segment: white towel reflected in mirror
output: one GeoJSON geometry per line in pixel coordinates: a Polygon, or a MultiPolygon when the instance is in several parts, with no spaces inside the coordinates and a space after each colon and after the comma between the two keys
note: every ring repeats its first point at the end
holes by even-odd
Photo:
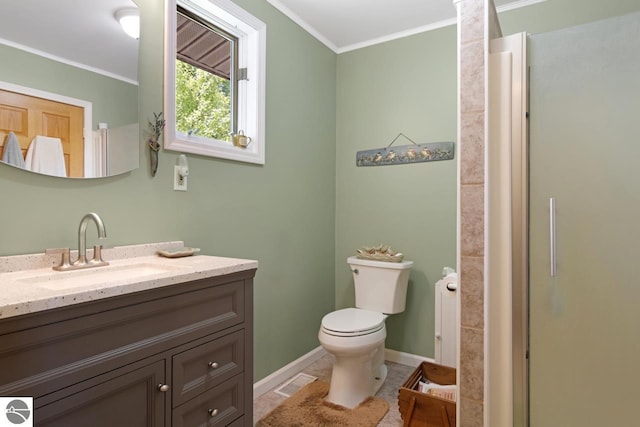
{"type": "Polygon", "coordinates": [[[25,160],[25,169],[35,172],[50,175],[63,177],[67,177],[62,144],[60,138],[49,137],[38,135],[32,141],[29,146],[25,160]]]}

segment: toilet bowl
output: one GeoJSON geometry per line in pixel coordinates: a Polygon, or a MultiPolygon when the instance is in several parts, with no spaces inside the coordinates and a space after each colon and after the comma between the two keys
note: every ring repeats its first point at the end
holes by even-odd
{"type": "Polygon", "coordinates": [[[330,389],[326,401],[350,408],[355,407],[368,397],[374,395],[379,389],[386,378],[387,369],[384,363],[384,345],[386,337],[385,316],[380,313],[354,308],[348,308],[329,313],[323,318],[318,337],[323,348],[335,357],[332,373],[330,389]]]}
{"type": "Polygon", "coordinates": [[[322,320],[318,338],[323,348],[334,356],[334,362],[329,392],[325,400],[344,407],[353,408],[377,392],[386,378],[387,369],[384,363],[384,346],[387,333],[385,323],[387,315],[403,312],[405,308],[409,271],[413,265],[412,261],[394,262],[386,262],[349,257],[347,261],[350,266],[354,279],[356,308],[345,308],[326,314],[322,320]]]}

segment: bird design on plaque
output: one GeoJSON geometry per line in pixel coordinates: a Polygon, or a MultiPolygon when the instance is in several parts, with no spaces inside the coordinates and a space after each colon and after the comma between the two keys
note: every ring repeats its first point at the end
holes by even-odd
{"type": "Polygon", "coordinates": [[[454,158],[454,142],[441,142],[418,144],[401,133],[386,147],[383,148],[358,151],[356,157],[356,166],[374,166],[404,164],[444,160],[450,160],[454,158]],[[401,135],[410,141],[413,145],[398,146],[390,147],[401,135]]]}

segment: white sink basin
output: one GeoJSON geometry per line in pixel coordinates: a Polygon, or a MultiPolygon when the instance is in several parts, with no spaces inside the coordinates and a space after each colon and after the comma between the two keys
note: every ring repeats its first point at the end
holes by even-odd
{"type": "Polygon", "coordinates": [[[62,271],[64,272],[53,271],[46,273],[18,279],[18,281],[38,286],[49,289],[60,290],[88,286],[115,284],[126,282],[129,283],[134,279],[138,282],[154,276],[166,275],[168,273],[175,273],[183,268],[179,266],[165,265],[150,263],[135,263],[137,264],[113,265],[78,270],[62,271]]]}

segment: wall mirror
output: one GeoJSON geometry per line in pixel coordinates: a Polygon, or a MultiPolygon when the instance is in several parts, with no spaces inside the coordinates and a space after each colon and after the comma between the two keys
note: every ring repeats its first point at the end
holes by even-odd
{"type": "Polygon", "coordinates": [[[4,159],[3,163],[48,175],[78,178],[93,178],[116,175],[139,167],[140,137],[138,111],[138,36],[125,34],[119,18],[139,15],[139,9],[132,0],[79,1],[75,0],[2,0],[2,12],[0,16],[0,125],[0,159],[4,159]],[[20,167],[20,155],[26,164],[20,167]]]}
{"type": "Polygon", "coordinates": [[[165,56],[165,113],[166,123],[164,145],[166,149],[253,163],[264,164],[264,102],[266,25],[229,0],[168,0],[166,13],[165,56]]]}

